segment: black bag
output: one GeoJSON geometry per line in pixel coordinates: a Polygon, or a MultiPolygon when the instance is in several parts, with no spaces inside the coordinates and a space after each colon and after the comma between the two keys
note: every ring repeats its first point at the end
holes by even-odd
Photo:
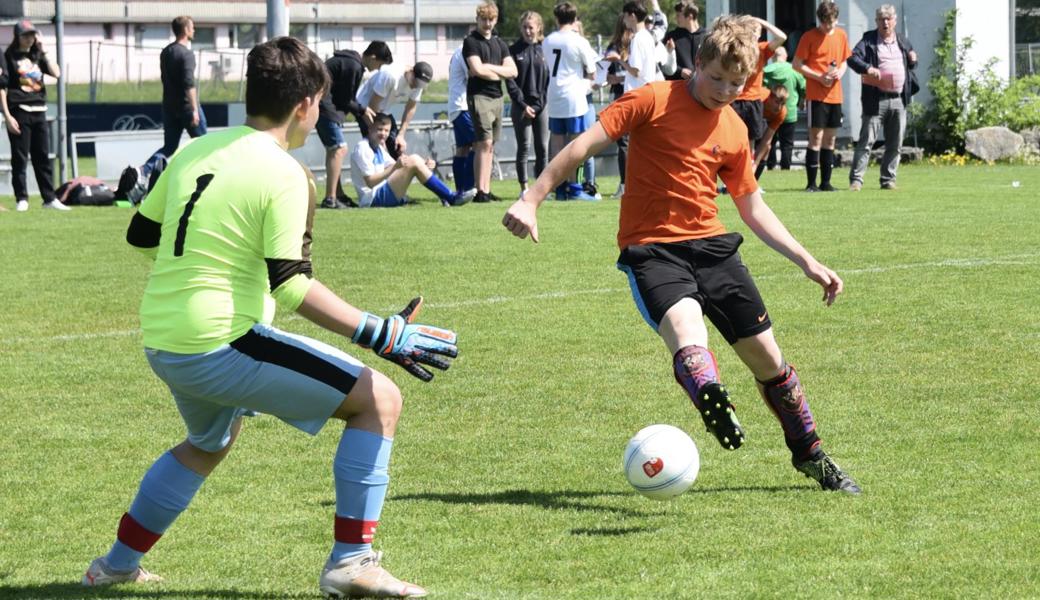
{"type": "Polygon", "coordinates": [[[110,206],[114,204],[115,198],[115,194],[106,184],[102,183],[93,185],[68,182],[60,187],[56,192],[57,197],[65,196],[63,203],[70,206],[78,205],[81,206],[110,206]]]}

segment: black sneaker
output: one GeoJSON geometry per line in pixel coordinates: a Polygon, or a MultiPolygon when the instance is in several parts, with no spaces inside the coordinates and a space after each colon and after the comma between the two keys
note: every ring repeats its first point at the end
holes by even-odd
{"type": "Polygon", "coordinates": [[[487,203],[492,201],[492,199],[488,193],[481,191],[477,191],[476,195],[474,196],[472,201],[475,203],[487,203]]]}
{"type": "Polygon", "coordinates": [[[318,207],[325,209],[343,209],[350,208],[350,206],[340,201],[336,198],[325,198],[318,207]]]}
{"type": "Polygon", "coordinates": [[[813,458],[800,462],[792,461],[793,466],[807,477],[818,482],[823,490],[844,492],[855,496],[861,493],[860,487],[825,453],[821,451],[813,458]]]}
{"type": "Polygon", "coordinates": [[[804,191],[812,193],[819,192],[822,190],[814,184],[811,184],[806,187],[804,191]]]}
{"type": "Polygon", "coordinates": [[[703,386],[698,392],[699,411],[708,432],[712,433],[724,449],[737,450],[745,440],[745,433],[736,417],[735,410],[729,399],[729,393],[721,383],[710,383],[703,386]]]}
{"type": "Polygon", "coordinates": [[[828,182],[819,186],[819,191],[824,192],[834,192],[838,190],[834,187],[828,182]]]}
{"type": "Polygon", "coordinates": [[[487,192],[487,196],[490,200],[495,202],[499,202],[503,201],[503,199],[492,192],[487,192]]]}

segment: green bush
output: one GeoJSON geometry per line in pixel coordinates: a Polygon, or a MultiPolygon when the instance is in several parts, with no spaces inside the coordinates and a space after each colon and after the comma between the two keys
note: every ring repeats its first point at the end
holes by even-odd
{"type": "Polygon", "coordinates": [[[915,119],[917,132],[929,153],[940,154],[951,151],[963,155],[965,131],[988,126],[1005,126],[1016,131],[1040,126],[1040,74],[1008,81],[993,70],[997,59],[991,59],[977,73],[968,73],[965,67],[968,53],[975,43],[970,36],[957,45],[954,35],[956,10],[951,10],[946,15],[935,50],[936,54],[928,84],[932,95],[931,101],[920,118],[915,119]]]}

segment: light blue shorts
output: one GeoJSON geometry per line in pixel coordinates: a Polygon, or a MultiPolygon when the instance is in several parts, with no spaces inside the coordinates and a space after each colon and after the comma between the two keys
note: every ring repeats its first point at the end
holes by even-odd
{"type": "Polygon", "coordinates": [[[240,417],[261,413],[270,414],[307,433],[315,435],[344,400],[366,367],[358,360],[334,347],[306,337],[287,333],[266,325],[257,324],[247,333],[229,344],[207,353],[181,354],[146,348],[146,356],[152,369],[169,387],[188,430],[188,440],[193,446],[209,452],[219,451],[230,443],[232,423],[240,417]]]}

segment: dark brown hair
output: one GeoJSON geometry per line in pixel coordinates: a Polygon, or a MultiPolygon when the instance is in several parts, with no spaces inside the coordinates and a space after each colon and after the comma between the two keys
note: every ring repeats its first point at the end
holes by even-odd
{"type": "Polygon", "coordinates": [[[256,46],[249,52],[247,60],[246,111],[248,115],[266,117],[278,123],[284,122],[296,106],[304,99],[327,93],[330,81],[327,69],[321,59],[297,39],[287,36],[273,39],[256,46]]]}
{"type": "Polygon", "coordinates": [[[188,25],[193,22],[192,17],[182,15],[182,16],[175,17],[171,23],[171,29],[176,38],[180,38],[185,35],[188,25]]]}

